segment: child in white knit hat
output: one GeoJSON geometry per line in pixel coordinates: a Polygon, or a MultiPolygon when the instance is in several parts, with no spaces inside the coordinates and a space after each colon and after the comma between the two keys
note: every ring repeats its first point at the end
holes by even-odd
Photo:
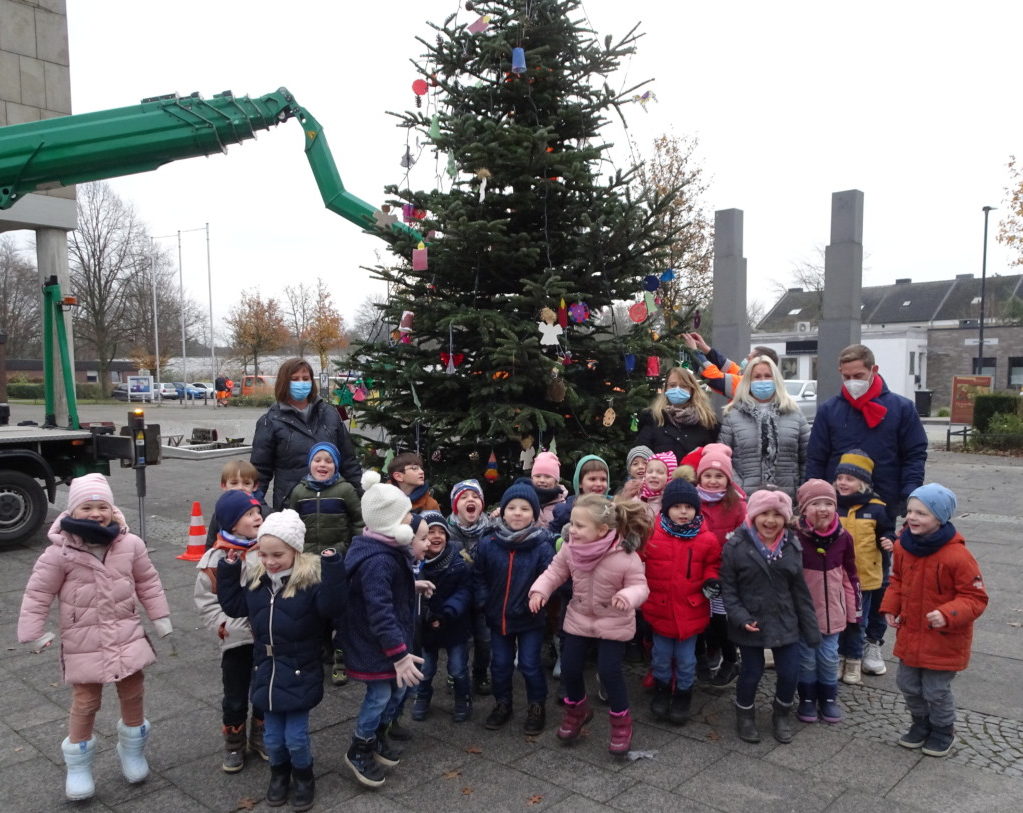
{"type": "Polygon", "coordinates": [[[247,584],[242,584],[242,556],[227,556],[217,564],[217,595],[224,612],[232,618],[249,617],[254,643],[254,671],[251,682],[252,706],[264,709],[264,742],[270,762],[271,776],[266,798],[271,807],[284,804],[290,793],[293,810],[307,811],[314,801],[313,761],[309,735],[309,713],[323,698],[323,668],[321,654],[324,622],[344,614],[347,581],[342,556],[329,547],[319,555],[303,553],[305,526],[297,512],[287,509],[268,516],[259,528],[257,551],[259,562],[247,584]]]}

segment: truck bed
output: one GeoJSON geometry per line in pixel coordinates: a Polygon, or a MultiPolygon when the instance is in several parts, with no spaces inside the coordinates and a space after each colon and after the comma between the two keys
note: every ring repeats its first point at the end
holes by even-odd
{"type": "Polygon", "coordinates": [[[47,428],[39,426],[0,426],[0,445],[12,443],[40,442],[54,440],[60,440],[64,441],[80,439],[88,441],[91,437],[90,430],[75,430],[63,428],[47,428]]]}

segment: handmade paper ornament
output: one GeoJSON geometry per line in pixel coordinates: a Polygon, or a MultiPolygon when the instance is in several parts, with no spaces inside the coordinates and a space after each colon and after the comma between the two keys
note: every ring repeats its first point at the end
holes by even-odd
{"type": "Polygon", "coordinates": [[[421,241],[416,249],[412,250],[412,269],[415,271],[424,271],[428,269],[428,251],[424,242],[421,241]]]}
{"type": "Polygon", "coordinates": [[[538,325],[541,336],[540,341],[541,346],[559,346],[559,338],[564,332],[563,328],[558,324],[551,324],[541,320],[538,325]]]}
{"type": "Polygon", "coordinates": [[[494,482],[499,478],[499,474],[497,466],[497,461],[495,453],[492,451],[488,459],[487,465],[484,472],[484,478],[490,482],[494,482]]]}
{"type": "Polygon", "coordinates": [[[616,414],[613,408],[609,406],[603,415],[602,422],[605,427],[609,427],[612,426],[616,418],[616,414]]]}
{"type": "Polygon", "coordinates": [[[569,307],[569,316],[571,317],[572,321],[578,324],[584,322],[589,318],[590,312],[588,306],[585,302],[578,302],[569,307]]]}
{"type": "Polygon", "coordinates": [[[467,29],[470,33],[477,34],[486,31],[489,26],[491,19],[491,15],[483,15],[469,25],[467,29]]]}
{"type": "Polygon", "coordinates": [[[349,385],[344,385],[336,391],[339,405],[343,407],[348,406],[352,406],[355,402],[353,392],[349,385]]]}
{"type": "Polygon", "coordinates": [[[482,168],[477,170],[476,175],[480,180],[478,203],[482,204],[485,198],[488,181],[492,176],[491,172],[487,168],[482,168]]]}
{"type": "Polygon", "coordinates": [[[424,79],[420,78],[413,81],[412,86],[413,92],[418,96],[422,96],[427,94],[429,89],[428,82],[424,79]]]}
{"type": "Polygon", "coordinates": [[[406,344],[410,344],[414,318],[414,312],[410,310],[404,310],[400,319],[399,326],[400,342],[406,344]]]}
{"type": "Polygon", "coordinates": [[[511,71],[517,75],[520,75],[526,71],[526,62],[524,49],[521,47],[516,47],[512,49],[511,67],[511,71]]]}
{"type": "Polygon", "coordinates": [[[624,366],[627,374],[631,374],[634,370],[636,365],[636,358],[635,354],[625,354],[624,359],[624,366]]]}
{"type": "Polygon", "coordinates": [[[435,142],[441,137],[441,133],[439,119],[439,115],[434,114],[431,119],[430,127],[428,133],[429,137],[435,142]]]}
{"type": "Polygon", "coordinates": [[[373,216],[378,228],[383,229],[387,229],[392,224],[397,222],[397,216],[390,213],[390,206],[385,204],[380,209],[375,211],[373,216]]]}
{"type": "Polygon", "coordinates": [[[647,312],[649,314],[656,312],[657,308],[656,302],[652,293],[648,291],[644,293],[644,300],[647,312]]]}
{"type": "Polygon", "coordinates": [[[561,297],[557,315],[557,320],[560,326],[563,328],[567,327],[568,323],[568,316],[566,304],[564,298],[561,297]]]}
{"type": "Polygon", "coordinates": [[[660,358],[657,356],[647,356],[647,371],[646,373],[648,377],[660,377],[660,358]]]}
{"type": "Polygon", "coordinates": [[[646,303],[643,300],[630,306],[628,310],[629,316],[632,321],[636,323],[642,323],[648,316],[648,311],[646,303]]]}
{"type": "Polygon", "coordinates": [[[551,442],[548,449],[553,455],[557,456],[558,453],[557,450],[556,438],[552,438],[551,442]]]}
{"type": "Polygon", "coordinates": [[[415,207],[410,203],[402,204],[402,218],[405,223],[410,223],[413,219],[413,212],[415,207]]]}
{"type": "Polygon", "coordinates": [[[457,175],[458,171],[458,166],[453,154],[449,154],[447,164],[446,171],[449,177],[453,178],[457,175]]]}
{"type": "Polygon", "coordinates": [[[547,399],[555,403],[561,403],[565,398],[567,394],[567,389],[563,379],[557,378],[550,382],[547,389],[547,399]]]}
{"type": "Polygon", "coordinates": [[[464,354],[460,353],[451,353],[441,351],[440,358],[447,374],[454,374],[456,370],[464,361],[464,354]]]}
{"type": "Polygon", "coordinates": [[[639,427],[638,415],[634,413],[631,418],[630,425],[630,431],[633,433],[637,432],[639,427]]]}
{"type": "Polygon", "coordinates": [[[675,272],[673,268],[669,268],[661,274],[660,279],[661,282],[669,282],[675,279],[675,272]]]}
{"type": "Polygon", "coordinates": [[[657,98],[654,92],[649,90],[641,94],[636,94],[632,96],[632,101],[640,103],[645,111],[647,104],[653,101],[657,101],[657,98]]]}
{"type": "Polygon", "coordinates": [[[644,289],[651,292],[657,290],[660,283],[659,279],[653,275],[647,275],[644,279],[644,289]]]}
{"type": "Polygon", "coordinates": [[[404,168],[408,169],[415,165],[415,159],[412,155],[410,148],[406,146],[405,152],[399,164],[404,168]]]}
{"type": "Polygon", "coordinates": [[[360,385],[355,388],[353,395],[353,400],[356,402],[361,402],[365,401],[368,395],[368,390],[364,386],[360,385]]]}
{"type": "Polygon", "coordinates": [[[522,451],[519,458],[520,466],[525,471],[531,470],[536,453],[534,446],[534,438],[530,435],[526,435],[519,440],[522,447],[522,451]]]}

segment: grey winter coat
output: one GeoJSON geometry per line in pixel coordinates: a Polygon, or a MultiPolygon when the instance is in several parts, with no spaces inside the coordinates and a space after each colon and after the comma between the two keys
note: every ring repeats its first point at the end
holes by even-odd
{"type": "Polygon", "coordinates": [[[730,641],[741,646],[771,648],[794,643],[801,639],[810,646],[817,647],[821,639],[813,601],[803,575],[802,550],[793,531],[785,531],[782,557],[770,563],[757,548],[747,527],[743,524],[731,534],[723,549],[720,573],[722,596],[726,610],[730,641]],[[745,624],[757,622],[760,632],[752,632],[745,629],[745,624]]]}
{"type": "Polygon", "coordinates": [[[803,482],[810,431],[810,427],[804,415],[797,409],[787,413],[779,413],[775,420],[777,443],[774,474],[769,483],[765,481],[763,444],[758,420],[753,415],[750,407],[744,402],[736,402],[723,418],[720,431],[719,442],[733,448],[732,462],[737,483],[748,495],[772,483],[794,499],[797,487],[803,482]]]}

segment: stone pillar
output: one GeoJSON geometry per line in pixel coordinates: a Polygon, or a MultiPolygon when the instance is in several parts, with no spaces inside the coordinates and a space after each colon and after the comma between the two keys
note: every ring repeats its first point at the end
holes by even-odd
{"type": "MultiPolygon", "coordinates": [[[[36,233],[37,262],[40,278],[40,285],[52,275],[57,277],[63,295],[73,295],[70,284],[69,274],[67,233],[63,229],[49,228],[37,228],[36,233]]],[[[55,414],[58,425],[65,426],[69,424],[69,411],[56,336],[54,336],[54,354],[51,361],[54,372],[55,404],[55,414]]],[[[70,364],[73,376],[75,362],[74,343],[71,313],[65,310],[61,315],[64,320],[67,333],[70,364]]]]}
{"type": "Polygon", "coordinates": [[[841,377],[838,371],[838,357],[842,349],[851,344],[859,343],[861,338],[861,290],[862,286],[864,194],[859,189],[833,193],[832,200],[830,242],[825,251],[825,284],[822,307],[822,314],[818,332],[818,403],[839,393],[841,386],[841,377]]]}
{"type": "Polygon", "coordinates": [[[750,329],[747,317],[747,265],[743,253],[743,211],[738,209],[715,211],[712,318],[712,330],[711,345],[732,360],[740,360],[748,354],[750,346],[750,329]]]}

